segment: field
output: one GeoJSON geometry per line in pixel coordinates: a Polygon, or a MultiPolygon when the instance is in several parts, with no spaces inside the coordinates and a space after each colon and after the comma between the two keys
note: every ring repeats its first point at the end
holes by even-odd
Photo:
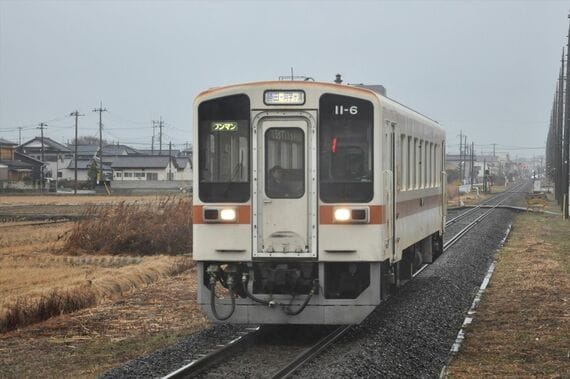
{"type": "Polygon", "coordinates": [[[495,272],[472,323],[466,330],[465,341],[459,354],[452,363],[449,372],[449,377],[570,377],[570,254],[570,224],[558,216],[543,214],[521,214],[516,218],[509,241],[498,254],[495,272]]]}
{"type": "MultiPolygon", "coordinates": [[[[189,199],[168,199],[152,197],[108,197],[102,196],[66,197],[2,196],[0,200],[0,213],[15,209],[26,214],[49,207],[50,211],[57,214],[105,211],[104,217],[117,223],[116,235],[108,235],[116,231],[90,229],[89,221],[38,224],[25,221],[0,223],[0,377],[39,376],[32,371],[44,365],[41,372],[49,376],[93,376],[126,360],[170,343],[180,335],[205,326],[207,322],[195,304],[195,273],[190,251],[146,251],[144,255],[132,250],[127,253],[116,252],[114,245],[102,246],[100,251],[89,251],[69,243],[74,231],[83,237],[103,238],[98,233],[105,233],[109,240],[132,238],[125,230],[143,231],[130,226],[129,221],[144,226],[140,218],[153,218],[149,214],[165,203],[172,208],[188,210],[190,206],[180,207],[178,201],[190,204],[189,199]],[[144,213],[137,214],[136,204],[143,204],[144,213]],[[34,355],[33,362],[22,357],[34,355]],[[70,357],[62,360],[62,354],[70,353],[70,357]],[[93,208],[104,203],[104,208],[93,208]]],[[[160,233],[146,233],[158,238],[160,233]]]]}

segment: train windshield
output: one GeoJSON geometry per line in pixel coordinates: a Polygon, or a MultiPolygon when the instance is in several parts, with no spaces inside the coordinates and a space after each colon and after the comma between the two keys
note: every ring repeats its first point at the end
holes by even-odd
{"type": "Polygon", "coordinates": [[[247,95],[234,95],[203,102],[199,106],[198,110],[199,130],[199,198],[205,202],[246,202],[250,197],[249,151],[250,147],[250,102],[247,95]]]}
{"type": "Polygon", "coordinates": [[[330,94],[325,94],[320,97],[319,118],[319,145],[320,197],[323,202],[368,202],[372,200],[373,194],[373,106],[371,102],[357,98],[330,94]]]}

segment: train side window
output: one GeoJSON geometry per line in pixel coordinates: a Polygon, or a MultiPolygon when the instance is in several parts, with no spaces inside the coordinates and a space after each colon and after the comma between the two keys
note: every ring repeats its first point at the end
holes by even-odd
{"type": "Polygon", "coordinates": [[[424,163],[425,161],[424,168],[424,188],[428,188],[429,186],[429,169],[430,165],[429,158],[429,143],[428,141],[424,141],[424,163]]]}
{"type": "Polygon", "coordinates": [[[400,138],[400,171],[399,175],[400,181],[400,186],[401,190],[407,190],[407,154],[406,150],[407,146],[407,140],[405,135],[401,133],[400,138]]]}
{"type": "Polygon", "coordinates": [[[430,157],[431,165],[431,186],[434,187],[435,187],[435,158],[433,154],[434,150],[434,146],[433,142],[429,144],[430,157]]]}
{"type": "Polygon", "coordinates": [[[422,140],[420,140],[420,186],[421,188],[425,188],[426,184],[426,169],[427,165],[426,158],[426,141],[422,140]]]}
{"type": "Polygon", "coordinates": [[[408,135],[407,140],[407,182],[408,190],[414,189],[413,188],[413,155],[413,150],[412,137],[408,135]]]}
{"type": "Polygon", "coordinates": [[[436,143],[434,146],[434,151],[435,171],[435,179],[436,187],[439,187],[440,183],[440,171],[438,155],[438,146],[436,143]]]}
{"type": "Polygon", "coordinates": [[[415,188],[419,189],[420,188],[422,187],[422,151],[421,140],[416,138],[415,140],[416,148],[416,177],[415,188]]]}
{"type": "Polygon", "coordinates": [[[428,141],[427,145],[426,154],[428,162],[427,171],[427,187],[429,188],[433,187],[432,182],[432,143],[428,141]]]}

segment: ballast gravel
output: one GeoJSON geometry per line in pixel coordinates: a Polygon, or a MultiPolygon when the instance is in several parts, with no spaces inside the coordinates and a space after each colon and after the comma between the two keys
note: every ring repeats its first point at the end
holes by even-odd
{"type": "Polygon", "coordinates": [[[512,218],[514,212],[507,210],[497,210],[444,254],[438,260],[410,282],[395,296],[379,307],[360,325],[353,327],[347,336],[338,341],[333,347],[302,368],[295,376],[304,378],[327,377],[437,377],[447,361],[450,349],[464,320],[465,314],[468,310],[512,218]]]}
{"type": "Polygon", "coordinates": [[[124,365],[111,370],[103,375],[102,378],[158,378],[166,375],[189,363],[203,353],[208,349],[214,349],[217,344],[227,342],[239,336],[239,333],[245,331],[246,327],[233,325],[221,324],[200,331],[182,339],[173,345],[161,350],[155,352],[147,356],[129,361],[124,365]]]}
{"type": "MultiPolygon", "coordinates": [[[[437,377],[447,361],[450,349],[464,320],[465,314],[472,302],[512,219],[515,212],[499,208],[489,216],[419,275],[385,303],[380,306],[361,324],[353,328],[326,351],[297,371],[294,376],[304,378],[327,377],[437,377]]],[[[229,341],[246,329],[242,326],[215,325],[185,338],[167,348],[127,363],[106,373],[102,378],[154,378],[163,376],[183,366],[217,344],[229,341]]],[[[270,372],[257,370],[263,356],[242,360],[235,364],[246,366],[237,370],[249,377],[267,377],[270,372]]],[[[509,203],[520,202],[520,198],[513,198],[509,203]]]]}

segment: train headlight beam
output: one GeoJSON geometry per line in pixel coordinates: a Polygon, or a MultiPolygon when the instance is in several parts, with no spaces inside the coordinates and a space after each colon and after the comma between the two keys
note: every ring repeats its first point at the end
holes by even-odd
{"type": "Polygon", "coordinates": [[[236,213],[235,209],[229,208],[231,209],[222,209],[220,212],[220,219],[223,221],[228,222],[235,221],[237,216],[236,213]]]}
{"type": "Polygon", "coordinates": [[[338,222],[346,222],[350,220],[351,218],[351,213],[350,209],[346,208],[338,208],[334,210],[334,220],[338,222]]]}

